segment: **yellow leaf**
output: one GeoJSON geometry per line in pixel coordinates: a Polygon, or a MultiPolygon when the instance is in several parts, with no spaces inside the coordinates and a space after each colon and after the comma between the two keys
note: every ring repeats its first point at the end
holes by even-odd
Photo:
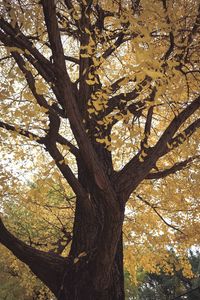
{"type": "Polygon", "coordinates": [[[30,53],[26,48],[24,52],[29,55],[30,53]]]}
{"type": "Polygon", "coordinates": [[[82,58],[86,58],[90,57],[90,55],[85,53],[81,53],[80,55],[82,58]]]}
{"type": "Polygon", "coordinates": [[[144,72],[153,79],[162,78],[163,77],[163,73],[160,73],[162,72],[146,69],[144,67],[144,72]]]}
{"type": "Polygon", "coordinates": [[[57,162],[62,165],[64,163],[64,159],[59,161],[57,162]]]}
{"type": "Polygon", "coordinates": [[[85,28],[85,32],[89,34],[91,34],[90,30],[87,28],[85,28]]]}
{"type": "Polygon", "coordinates": [[[140,162],[144,162],[144,160],[141,154],[139,156],[139,160],[140,162]]]}
{"type": "Polygon", "coordinates": [[[93,56],[92,60],[93,58],[94,66],[99,66],[100,65],[100,61],[94,57],[93,56]]]}
{"type": "Polygon", "coordinates": [[[86,256],[88,254],[85,252],[81,252],[78,256],[78,258],[86,256]]]}
{"type": "Polygon", "coordinates": [[[95,80],[86,80],[86,83],[89,85],[94,85],[95,84],[95,80]]]}
{"type": "Polygon", "coordinates": [[[34,140],[33,135],[31,134],[29,134],[29,138],[31,141],[34,140]]]}
{"type": "Polygon", "coordinates": [[[80,16],[75,14],[73,14],[74,21],[75,20],[79,20],[80,18],[80,16]]]}
{"type": "Polygon", "coordinates": [[[174,148],[173,147],[173,145],[169,143],[167,143],[167,147],[170,149],[174,148]]]}
{"type": "Polygon", "coordinates": [[[105,139],[96,138],[96,141],[100,143],[104,143],[105,141],[105,139]]]}
{"type": "Polygon", "coordinates": [[[91,114],[95,112],[96,111],[92,108],[90,108],[86,111],[90,112],[88,113],[91,114]]]}
{"type": "Polygon", "coordinates": [[[99,111],[103,109],[103,106],[101,102],[99,101],[93,101],[93,105],[94,105],[96,111],[99,111]]]}
{"type": "Polygon", "coordinates": [[[74,260],[74,264],[76,264],[79,260],[80,259],[76,257],[74,260]]]}
{"type": "Polygon", "coordinates": [[[69,162],[67,158],[64,158],[64,163],[65,165],[69,164],[69,162]]]}
{"type": "Polygon", "coordinates": [[[148,154],[144,152],[146,151],[142,150],[141,155],[142,157],[146,157],[147,155],[148,154]]]}

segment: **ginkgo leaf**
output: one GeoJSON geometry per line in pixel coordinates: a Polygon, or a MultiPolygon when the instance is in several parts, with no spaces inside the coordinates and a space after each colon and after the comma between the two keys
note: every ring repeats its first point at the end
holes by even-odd
{"type": "Polygon", "coordinates": [[[89,112],[87,113],[91,114],[95,112],[95,109],[91,108],[90,108],[86,110],[89,112]]]}
{"type": "Polygon", "coordinates": [[[170,149],[174,148],[172,147],[174,146],[170,143],[167,143],[167,147],[170,149]]]}
{"type": "Polygon", "coordinates": [[[87,81],[86,79],[86,83],[89,85],[94,85],[96,83],[95,80],[92,80],[88,79],[87,81]]]}
{"type": "Polygon", "coordinates": [[[70,164],[69,163],[69,161],[68,160],[65,156],[63,164],[64,163],[66,165],[70,164]]]}
{"type": "Polygon", "coordinates": [[[145,69],[144,67],[144,72],[149,76],[154,79],[156,79],[162,77],[163,77],[163,73],[161,73],[161,72],[148,69],[145,69]]]}
{"type": "Polygon", "coordinates": [[[80,55],[82,58],[86,58],[90,57],[90,55],[85,53],[81,53],[80,55]]]}
{"type": "Polygon", "coordinates": [[[74,21],[75,20],[80,20],[81,16],[79,15],[73,14],[74,21]]]}
{"type": "Polygon", "coordinates": [[[103,103],[102,105],[101,101],[94,101],[92,102],[94,107],[96,111],[101,111],[103,108],[103,103]]]}
{"type": "Polygon", "coordinates": [[[74,259],[74,264],[76,264],[79,260],[79,258],[77,257],[75,258],[74,259]]]}
{"type": "Polygon", "coordinates": [[[57,162],[60,164],[61,165],[65,163],[64,159],[61,160],[57,162]]]}
{"type": "Polygon", "coordinates": [[[81,252],[78,256],[78,258],[84,257],[88,254],[85,252],[81,252]]]}
{"type": "Polygon", "coordinates": [[[85,32],[89,34],[90,35],[91,34],[90,30],[86,27],[85,28],[85,32]]]}
{"type": "Polygon", "coordinates": [[[94,64],[94,66],[99,66],[100,64],[100,62],[98,58],[97,60],[94,56],[92,59],[94,64]]]}

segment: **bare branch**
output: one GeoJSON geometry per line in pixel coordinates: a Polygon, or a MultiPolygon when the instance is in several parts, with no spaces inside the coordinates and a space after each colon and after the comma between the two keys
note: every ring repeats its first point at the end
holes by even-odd
{"type": "Polygon", "coordinates": [[[137,195],[137,198],[147,205],[153,209],[153,210],[158,216],[166,225],[174,230],[175,230],[185,235],[184,232],[183,232],[178,228],[174,226],[164,219],[160,213],[158,211],[155,206],[152,205],[152,204],[145,200],[139,195],[137,195]]]}

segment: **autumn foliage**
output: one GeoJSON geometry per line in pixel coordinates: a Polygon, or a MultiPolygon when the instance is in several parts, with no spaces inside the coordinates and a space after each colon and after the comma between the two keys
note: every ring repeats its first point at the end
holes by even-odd
{"type": "Polygon", "coordinates": [[[177,254],[176,267],[187,277],[193,277],[186,255],[189,248],[199,245],[200,228],[199,217],[199,151],[200,63],[200,7],[197,0],[122,0],[103,0],[17,1],[5,0],[0,3],[0,57],[1,73],[0,96],[0,137],[2,158],[1,189],[1,204],[2,220],[0,224],[0,242],[16,256],[7,258],[15,260],[14,266],[21,265],[16,258],[26,264],[31,270],[54,294],[60,300],[75,299],[124,300],[123,251],[125,256],[124,263],[135,283],[138,270],[157,273],[161,270],[169,274],[173,273],[174,262],[170,254],[170,248],[177,254]]]}

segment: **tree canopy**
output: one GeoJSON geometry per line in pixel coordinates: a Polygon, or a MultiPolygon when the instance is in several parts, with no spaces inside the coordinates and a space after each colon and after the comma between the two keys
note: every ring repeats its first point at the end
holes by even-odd
{"type": "Polygon", "coordinates": [[[0,2],[0,57],[1,73],[0,96],[0,137],[2,158],[1,189],[1,207],[3,221],[0,226],[0,242],[13,252],[15,256],[29,266],[33,273],[45,283],[58,299],[83,299],[89,292],[91,299],[124,299],[123,280],[122,225],[124,239],[125,265],[135,281],[138,268],[142,267],[146,272],[159,272],[161,264],[165,272],[171,272],[168,250],[172,247],[179,256],[179,268],[189,276],[193,276],[186,259],[187,250],[192,246],[199,244],[200,229],[199,216],[199,151],[200,63],[200,6],[198,0],[122,0],[105,0],[15,1],[6,0],[0,2]],[[44,210],[52,206],[54,216],[49,221],[49,208],[44,210]],[[12,221],[13,209],[19,220],[12,221]],[[15,232],[16,221],[21,229],[15,232]],[[60,192],[52,194],[52,188],[60,192]],[[40,214],[46,221],[37,218],[40,214]],[[66,243],[61,243],[63,237],[66,243]]]}

